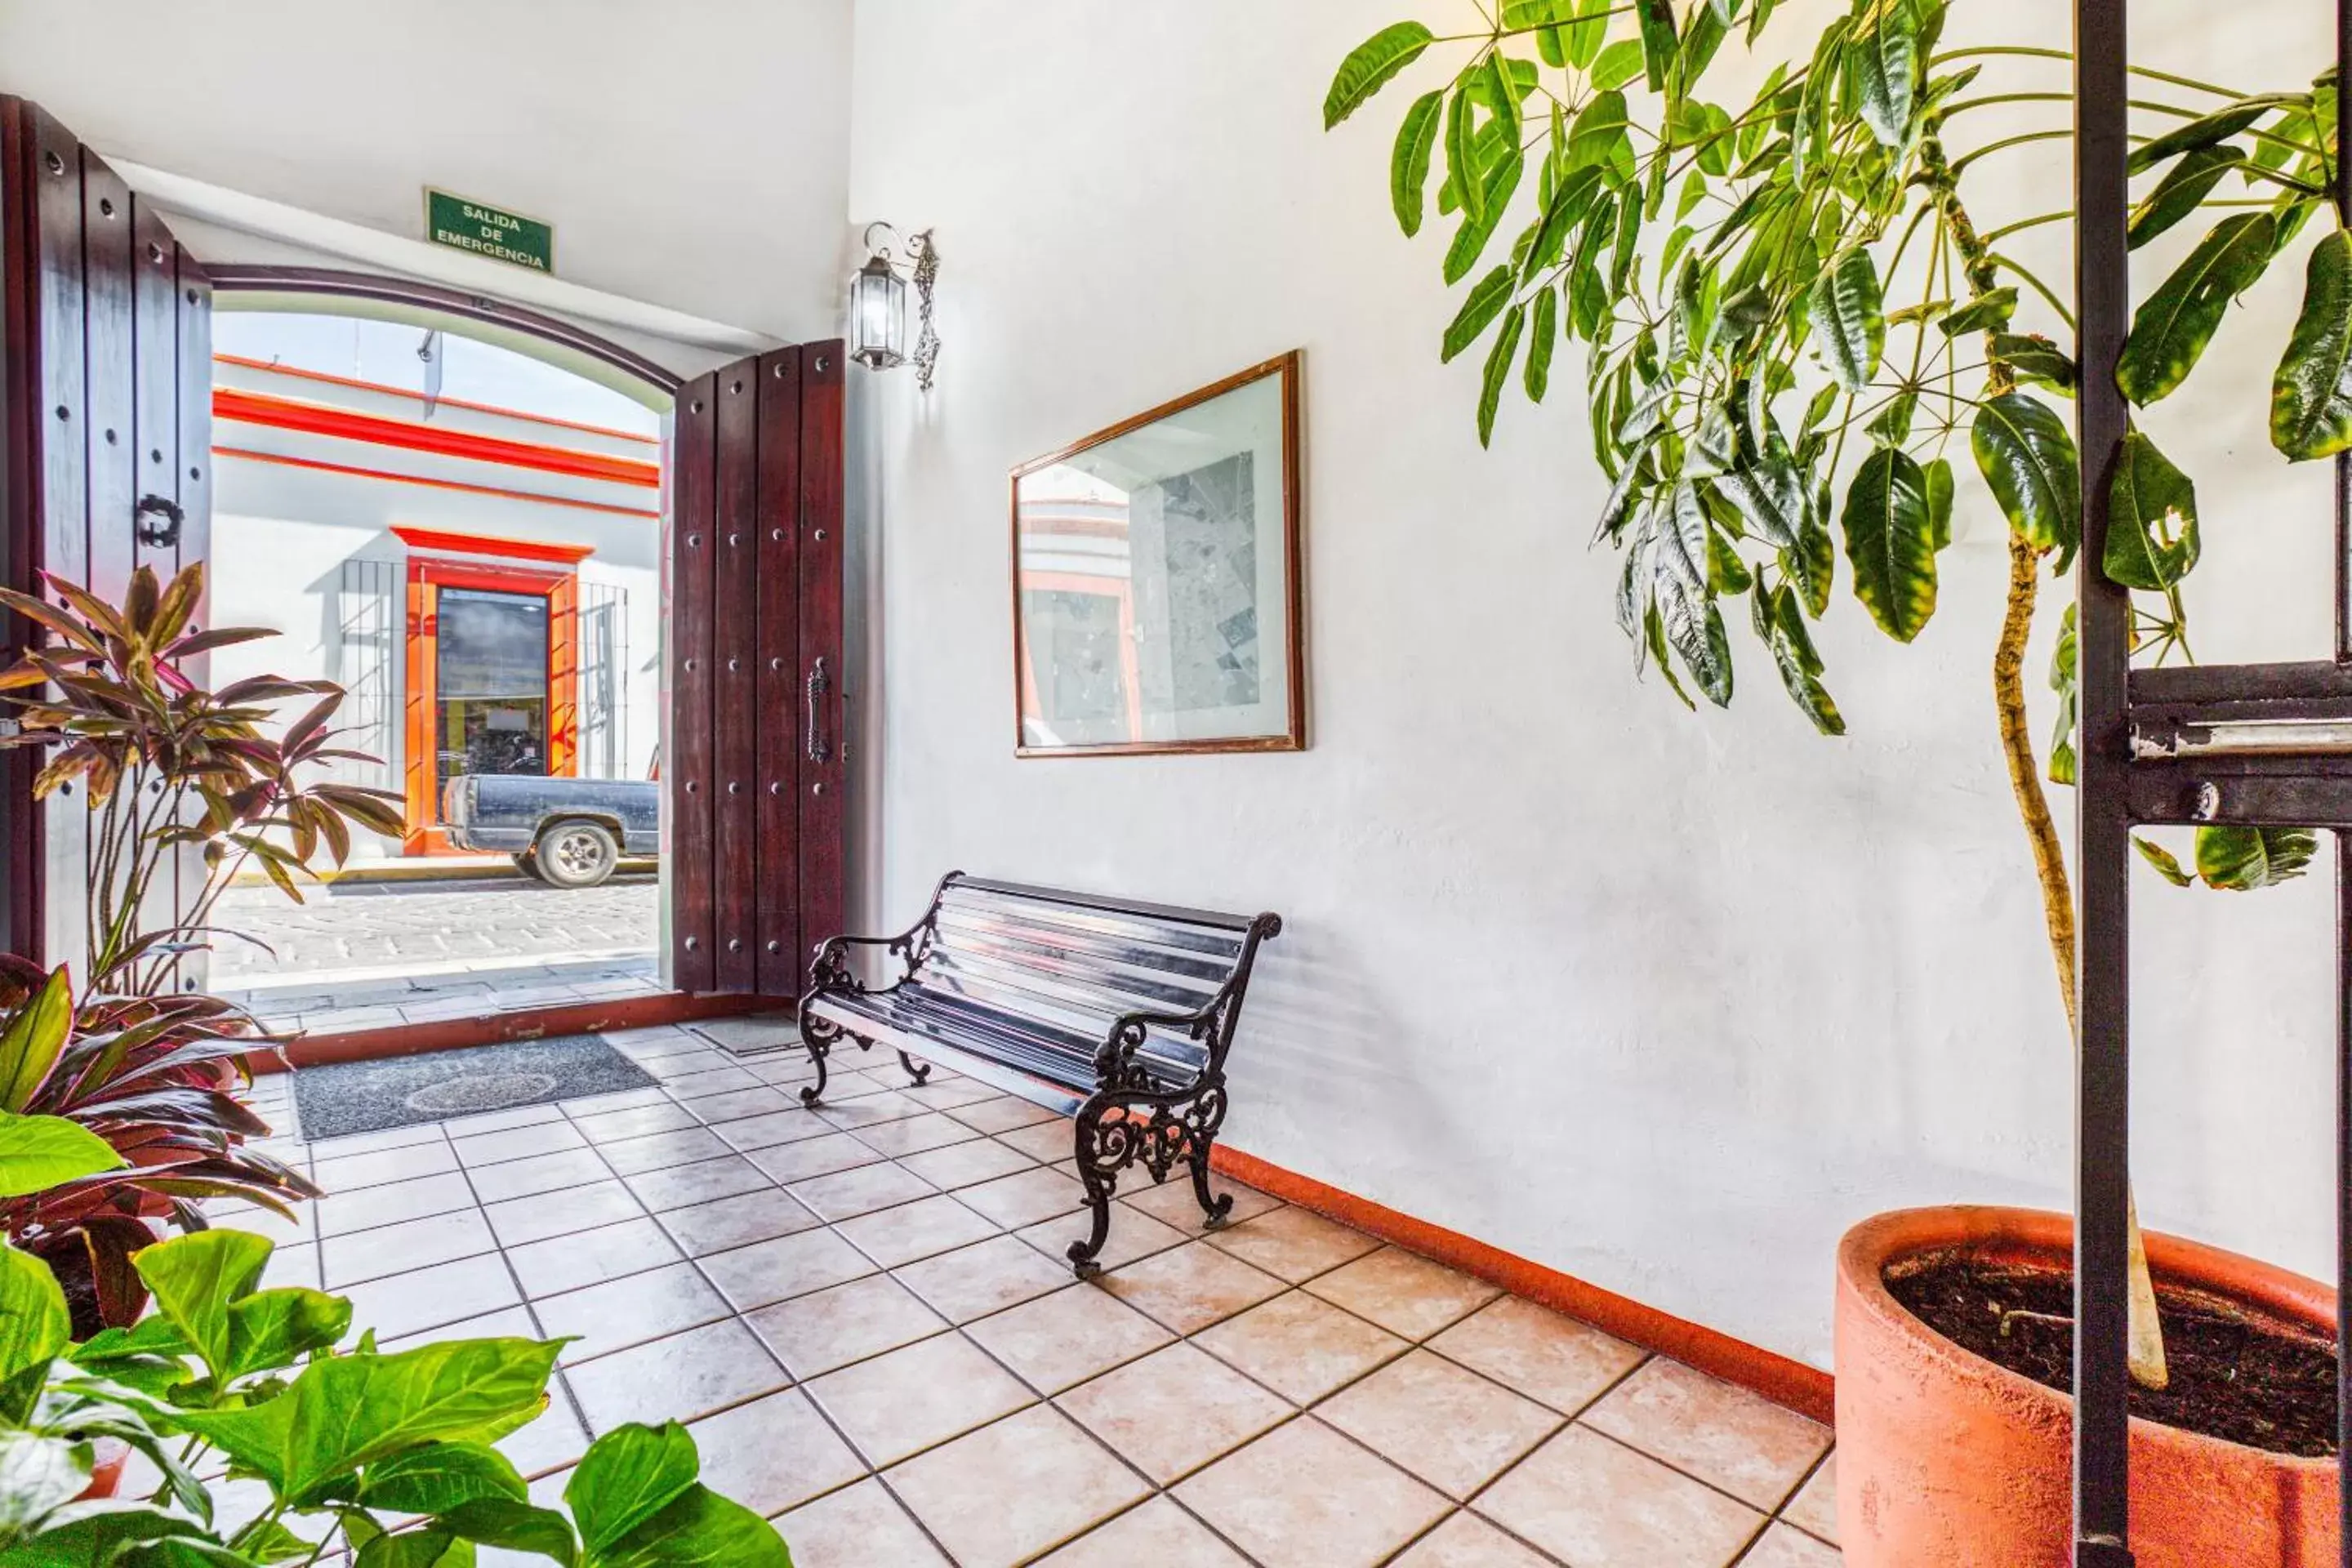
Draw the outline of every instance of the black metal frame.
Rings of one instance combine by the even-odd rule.
[[[1186,1167],[1207,1228],[1222,1226],[1234,1207],[1232,1194],[1213,1194],[1209,1186],[1211,1156],[1230,1103],[1224,1069],[1259,947],[1281,933],[1282,920],[1272,912],[1248,918],[970,879],[958,870],[941,879],[921,920],[894,937],[835,936],[819,945],[799,1012],[800,1032],[819,1076],[800,1093],[809,1107],[821,1103],[832,1047],[845,1037],[869,1050],[876,1041],[813,1011],[827,994],[877,994],[897,990],[919,975],[937,939],[941,900],[958,885],[1110,913],[1164,919],[1239,931],[1244,939],[1231,972],[1207,1003],[1189,1012],[1135,1011],[1117,1017],[1094,1056],[1092,1091],[1062,1084],[1083,1100],[1050,1095],[1024,1072],[992,1061],[982,1042],[924,1049],[1013,1092],[1074,1113],[1076,1170],[1092,1212],[1089,1236],[1070,1245],[1066,1254],[1080,1279],[1100,1273],[1099,1256],[1108,1240],[1112,1200],[1121,1173],[1140,1163],[1159,1184],[1180,1164]],[[1191,1078],[1176,1082],[1146,1063],[1141,1055],[1154,1030],[1179,1032],[1204,1048],[1204,1064]],[[863,983],[849,963],[850,951],[858,948],[879,951],[905,966],[896,980],[878,990]],[[919,1085],[932,1070],[901,1048],[898,1058]]]
[[[2110,486],[2129,416],[2115,375],[2129,326],[2127,0],[2075,0],[2080,426],[2084,540],[2077,568],[2081,742],[2078,778],[2078,1027],[2074,1495],[2076,1568],[2130,1568],[2128,1367],[2130,834],[2140,824],[2332,827],[2337,843],[2337,1054],[2339,1448],[2344,1568],[2352,1568],[2352,457],[2337,459],[2336,493],[2336,647],[2333,662],[2131,670],[2129,594],[2103,575]],[[2339,68],[2352,80],[2352,0],[2336,0]],[[2339,159],[2337,203],[2352,216],[2352,161]],[[2352,92],[2339,99],[2339,145],[2352,149]]]

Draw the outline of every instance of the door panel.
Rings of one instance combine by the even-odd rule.
[[[759,844],[771,874],[756,877],[757,990],[767,995],[794,995],[803,988],[807,942],[800,923],[798,874],[774,874],[774,868],[796,867],[800,842],[798,813],[800,683],[798,562],[803,351],[795,347],[777,351],[759,360],[759,510],[755,528],[758,634],[754,708],[762,717],[754,767]]]
[[[681,989],[793,997],[803,988],[812,944],[839,931],[841,848],[840,344],[784,349],[725,367],[682,391],[676,421],[669,627],[673,700],[665,771],[671,780],[672,981]]]
[[[717,375],[716,523],[713,534],[716,573],[711,670],[714,718],[710,808],[713,818],[713,915],[715,991],[751,993],[757,975],[754,907],[761,864],[753,766],[761,717],[756,701],[758,442],[757,401],[761,389],[756,359],[724,368]]]
[[[180,542],[146,559],[163,575],[203,555],[210,529],[203,479],[184,492],[177,473],[209,467],[209,294],[201,268],[181,251],[159,215],[143,211],[118,175],[50,115],[23,100],[0,98],[0,284],[5,284],[5,310],[0,310],[0,422],[5,426],[5,487],[0,493],[0,579],[23,591],[37,591],[42,571],[89,585],[105,599],[120,600],[142,558],[136,515],[142,494],[172,500],[190,518]],[[90,835],[80,784],[36,808],[29,795],[38,760],[13,752],[0,762],[0,858],[7,862],[0,905],[0,945],[48,963],[79,963],[86,943]],[[154,891],[153,919],[195,889],[169,876]],[[7,650],[21,647],[30,629],[9,617]],[[193,376],[182,357],[193,347],[199,356]]]
[[[802,752],[799,878],[803,966],[814,944],[843,931],[845,846],[846,716],[844,622],[843,486],[842,466],[845,344],[835,341],[803,347],[799,628],[805,706],[813,712],[813,731]]]
[[[669,782],[666,854],[671,875],[672,984],[681,991],[706,992],[717,989],[712,951],[714,928],[713,821],[708,791],[712,775],[712,694],[709,675],[716,578],[710,537],[716,518],[716,374],[690,382],[678,392],[674,420],[670,572],[666,588],[671,668],[662,771]]]

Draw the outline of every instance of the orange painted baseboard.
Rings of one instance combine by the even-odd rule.
[[[1760,1395],[1826,1425],[1833,1422],[1833,1380],[1831,1374],[1666,1313],[1466,1237],[1328,1185],[1221,1143],[1213,1148],[1213,1167],[1240,1182],[1466,1273]]]

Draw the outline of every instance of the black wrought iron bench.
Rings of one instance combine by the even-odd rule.
[[[1121,1172],[1140,1162],[1159,1183],[1183,1163],[1210,1226],[1221,1224],[1233,1206],[1231,1194],[1213,1197],[1208,1184],[1210,1152],[1227,1110],[1225,1066],[1258,947],[1281,931],[1278,915],[1251,917],[1160,906],[977,879],[955,871],[942,879],[923,919],[895,938],[836,936],[819,946],[798,1019],[818,1078],[801,1093],[811,1106],[822,1101],[831,1047],[841,1038],[892,1047],[919,1085],[936,1063],[1075,1118],[1076,1166],[1092,1210],[1092,1233],[1067,1249],[1081,1278],[1095,1272],[1108,1234],[1110,1201]],[[869,988],[850,963],[851,949],[877,948],[904,963],[904,973],[886,988]]]

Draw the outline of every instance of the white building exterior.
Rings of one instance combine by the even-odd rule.
[[[546,771],[595,777],[647,777],[658,736],[661,418],[622,395],[488,344],[444,336],[434,340],[441,385],[428,407],[422,331],[388,323],[325,317],[223,312],[215,334],[214,441],[218,485],[211,587],[215,625],[266,626],[283,635],[215,654],[216,683],[260,673],[332,679],[346,688],[347,744],[382,761],[348,769],[353,779],[411,795],[408,840],[363,842],[361,857],[438,850],[422,809],[440,793],[432,751],[464,751],[463,706],[448,707],[436,593],[486,591],[544,603],[549,652]]]

